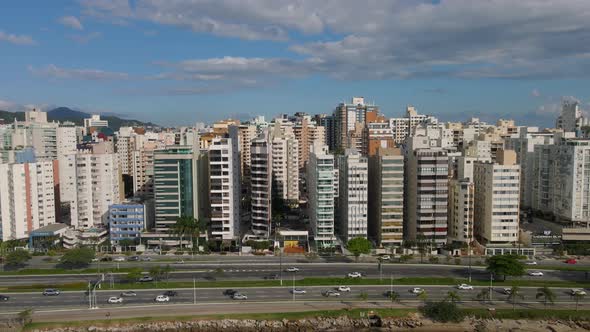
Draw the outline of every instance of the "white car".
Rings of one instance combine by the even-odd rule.
[[[528,261],[524,263],[527,265],[537,265],[537,262],[535,261]]]
[[[512,288],[503,288],[503,293],[507,295],[510,295],[512,291]]]
[[[348,286],[339,286],[337,289],[337,291],[342,292],[350,292],[351,290],[352,289]]]
[[[340,295],[340,293],[334,290],[328,290],[323,293],[323,295],[327,297],[339,297]]]
[[[411,289],[410,292],[417,295],[420,294],[424,293],[425,291],[424,289],[416,287],[416,288]]]
[[[539,271],[533,271],[528,273],[530,277],[531,276],[542,276],[544,275],[543,272]]]
[[[124,298],[120,297],[112,296],[114,297],[109,297],[108,302],[109,303],[113,304],[118,303],[123,303],[123,299]]]
[[[285,270],[287,272],[299,272],[300,270],[299,268],[295,267],[290,267]]]
[[[125,258],[123,257],[116,257],[112,260],[115,262],[124,262],[125,260]]]
[[[571,294],[572,296],[576,295],[580,295],[584,296],[587,295],[586,291],[584,289],[578,288],[573,288],[575,289],[571,289]]]
[[[361,278],[362,276],[363,275],[359,272],[351,272],[350,274],[349,272],[347,276],[350,278]]]
[[[388,255],[382,255],[384,256],[380,256],[380,260],[389,260],[392,258]]]
[[[170,300],[170,298],[168,296],[164,295],[159,295],[155,298],[155,302],[169,302]]]
[[[461,290],[472,290],[474,289],[473,286],[465,284],[461,284],[457,285],[457,288]]]
[[[299,295],[306,294],[306,290],[298,288],[296,288],[292,290],[291,291],[292,294]]]
[[[239,293],[235,293],[232,297],[232,299],[237,300],[246,300],[248,299],[246,295]]]

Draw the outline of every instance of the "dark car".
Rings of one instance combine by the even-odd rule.
[[[264,277],[264,279],[269,280],[275,280],[279,279],[279,275],[277,274],[270,274],[272,275],[268,275]]]
[[[99,260],[103,262],[108,262],[113,260],[112,257],[108,256],[104,256],[106,257],[103,257]]]
[[[173,296],[177,296],[178,294],[178,292],[169,290],[169,291],[164,292],[163,295],[171,297]]]
[[[138,261],[140,260],[139,256],[132,256],[128,258],[128,261]]]
[[[0,296],[0,301],[7,301],[11,298],[9,296],[1,295]]]
[[[223,295],[228,296],[232,296],[237,293],[238,293],[238,291],[233,289],[226,289],[223,293]]]

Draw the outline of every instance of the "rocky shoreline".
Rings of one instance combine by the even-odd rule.
[[[36,332],[76,332],[80,331],[93,332],[137,332],[208,331],[212,332],[223,331],[244,331],[249,332],[259,331],[263,332],[336,331],[437,331],[443,330],[447,332],[462,331],[490,332],[495,331],[548,331],[553,332],[590,331],[590,321],[572,321],[554,320],[548,321],[508,320],[466,318],[463,322],[446,324],[434,322],[417,314],[413,314],[406,317],[398,318],[384,318],[380,321],[381,327],[375,327],[374,321],[364,318],[353,319],[346,316],[331,318],[318,317],[295,320],[265,320],[235,319],[179,321],[166,321],[128,324],[124,323],[116,323],[85,327],[87,328],[73,327],[47,328],[32,330]]]

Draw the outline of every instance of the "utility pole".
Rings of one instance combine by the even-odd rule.
[[[490,287],[489,292],[490,302],[492,302],[493,285],[493,275],[494,274],[490,273]]]
[[[89,305],[89,309],[92,309],[92,298],[91,287],[90,287],[91,285],[89,280],[88,285],[88,293]]]
[[[193,277],[193,304],[196,304],[196,279],[197,278]]]
[[[471,261],[471,256],[470,243],[468,240],[468,252],[469,268],[468,267],[469,273],[469,277],[468,279],[471,284],[472,278]]]
[[[293,284],[292,289],[293,301],[295,301],[295,273],[293,273]]]
[[[280,260],[280,284],[282,287],[283,283],[282,272],[283,272],[282,265],[282,251],[279,246]]]

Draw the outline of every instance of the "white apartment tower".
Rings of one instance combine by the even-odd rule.
[[[387,247],[400,246],[403,241],[403,224],[404,216],[403,212],[404,200],[404,158],[399,149],[393,148],[378,148],[376,154],[369,157],[369,175],[368,206],[369,238],[373,240],[378,246]]]
[[[299,153],[298,149],[299,145],[294,136],[291,129],[290,134],[286,129],[291,127],[282,128],[276,124],[271,133],[272,155],[272,169],[273,185],[276,189],[275,194],[285,201],[299,201]]]
[[[339,181],[339,186],[337,222],[337,229],[340,236],[344,242],[357,237],[367,238],[368,230],[368,161],[366,157],[361,156],[359,151],[351,149],[346,149],[345,154],[338,159]]]
[[[482,244],[497,244],[514,243],[518,241],[519,237],[520,167],[516,162],[516,154],[511,150],[499,150],[497,157],[497,163],[485,162],[477,162],[474,167],[474,227],[476,235]]]
[[[474,231],[473,227],[474,223],[474,183],[468,178],[463,178],[459,179],[453,179],[449,181],[449,207],[448,211],[449,225],[448,236],[450,241],[466,243],[471,244],[474,239]]]
[[[266,135],[262,134],[253,140],[250,148],[251,158],[251,177],[250,182],[251,188],[250,192],[251,208],[251,230],[255,235],[264,239],[268,239],[270,235],[271,222],[272,218],[271,199],[272,175],[272,155]]]
[[[308,207],[308,214],[315,242],[318,248],[326,248],[335,246],[334,224],[335,192],[336,174],[334,164],[334,156],[328,152],[328,147],[317,144],[311,146],[309,161],[307,164],[307,185],[309,206]]]

